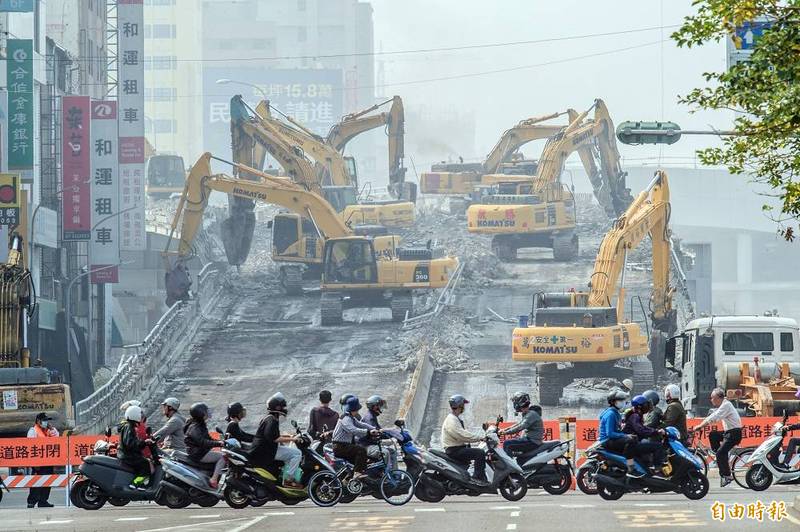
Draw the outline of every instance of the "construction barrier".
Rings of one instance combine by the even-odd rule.
[[[2,480],[8,489],[20,488],[52,487],[59,488],[65,487],[69,484],[70,475],[66,474],[36,475],[11,475]]]

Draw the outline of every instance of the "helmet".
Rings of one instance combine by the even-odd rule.
[[[120,407],[120,408],[124,413],[124,411],[131,406],[141,406],[141,401],[135,400],[131,400],[124,402]]]
[[[241,418],[245,410],[244,406],[239,402],[235,402],[228,405],[227,410],[227,414],[228,418],[234,417]]]
[[[138,422],[142,421],[143,413],[141,407],[136,405],[130,405],[125,411],[125,419],[131,421]]]
[[[651,402],[643,395],[637,395],[632,399],[631,404],[635,407],[642,407],[646,405]]]
[[[530,395],[524,392],[516,392],[512,397],[512,404],[514,408],[515,412],[520,412],[524,408],[530,406],[531,402]]]
[[[628,399],[629,395],[623,391],[616,389],[618,390],[614,390],[608,394],[607,399],[608,403],[612,405],[617,401],[624,401]]]
[[[631,379],[627,379],[627,378],[622,381],[623,386],[625,386],[628,390],[632,390],[633,388],[633,382]]]
[[[344,406],[348,400],[349,399],[354,396],[352,395],[354,394],[352,394],[348,393],[344,394],[340,397],[339,404],[342,406]]]
[[[680,440],[680,434],[679,430],[675,427],[671,426],[665,428],[665,430],[670,440]]]
[[[660,399],[658,393],[654,390],[648,390],[642,393],[642,394],[645,398],[649,400],[654,407],[658,404]]]
[[[197,421],[204,421],[206,417],[210,415],[208,406],[204,403],[201,402],[192,404],[190,408],[189,413],[192,418]]]
[[[178,399],[174,397],[167,397],[162,403],[162,405],[165,405],[171,408],[176,411],[180,408],[180,403]]]
[[[671,399],[680,399],[681,391],[679,386],[675,384],[670,384],[665,387],[665,397]]]
[[[270,413],[275,413],[286,416],[288,413],[287,402],[285,398],[282,393],[278,392],[269,398],[267,402],[267,408]]]
[[[357,396],[351,395],[347,400],[344,406],[345,412],[350,413],[360,410],[361,405]]]
[[[377,395],[373,395],[368,398],[366,402],[367,407],[370,409],[377,406],[378,408],[378,413],[381,413],[381,409],[386,407],[386,402],[381,396]]]
[[[450,397],[448,402],[451,409],[456,409],[470,403],[463,395],[457,394]]]

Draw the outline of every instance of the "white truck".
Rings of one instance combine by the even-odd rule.
[[[798,336],[798,323],[795,319],[773,316],[714,316],[691,320],[681,334],[672,338],[667,342],[665,358],[667,367],[680,373],[682,401],[686,410],[695,416],[705,416],[711,406],[709,397],[712,390],[718,386],[726,391],[728,396],[745,415],[753,415],[765,405],[777,412],[785,409],[791,413],[800,410],[800,402],[794,397],[800,377],[800,340]]]

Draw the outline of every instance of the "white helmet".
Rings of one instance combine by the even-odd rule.
[[[120,408],[122,411],[126,411],[129,407],[134,406],[141,406],[141,401],[137,400],[130,400],[123,403]]]
[[[143,416],[143,412],[140,406],[134,405],[130,405],[125,411],[125,418],[130,421],[141,422]]]
[[[174,397],[167,397],[162,403],[162,405],[166,405],[166,406],[170,407],[176,411],[180,408],[180,403],[178,399]]]
[[[664,395],[668,399],[680,399],[681,392],[679,386],[675,384],[670,384],[665,387]]]
[[[633,382],[631,379],[627,379],[627,378],[622,381],[623,386],[629,390],[632,390],[633,388]]]

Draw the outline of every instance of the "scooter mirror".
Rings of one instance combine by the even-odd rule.
[[[215,430],[218,434],[222,435],[223,434],[223,430],[218,426],[216,428],[215,426]]]
[[[296,420],[292,420],[291,423],[292,426],[296,429],[298,428],[298,424]]]
[[[107,426],[106,430],[105,431],[105,435],[106,437],[110,437],[112,433],[112,430],[110,426]]]
[[[403,428],[405,425],[405,423],[403,419],[396,419],[394,423],[396,427]]]

